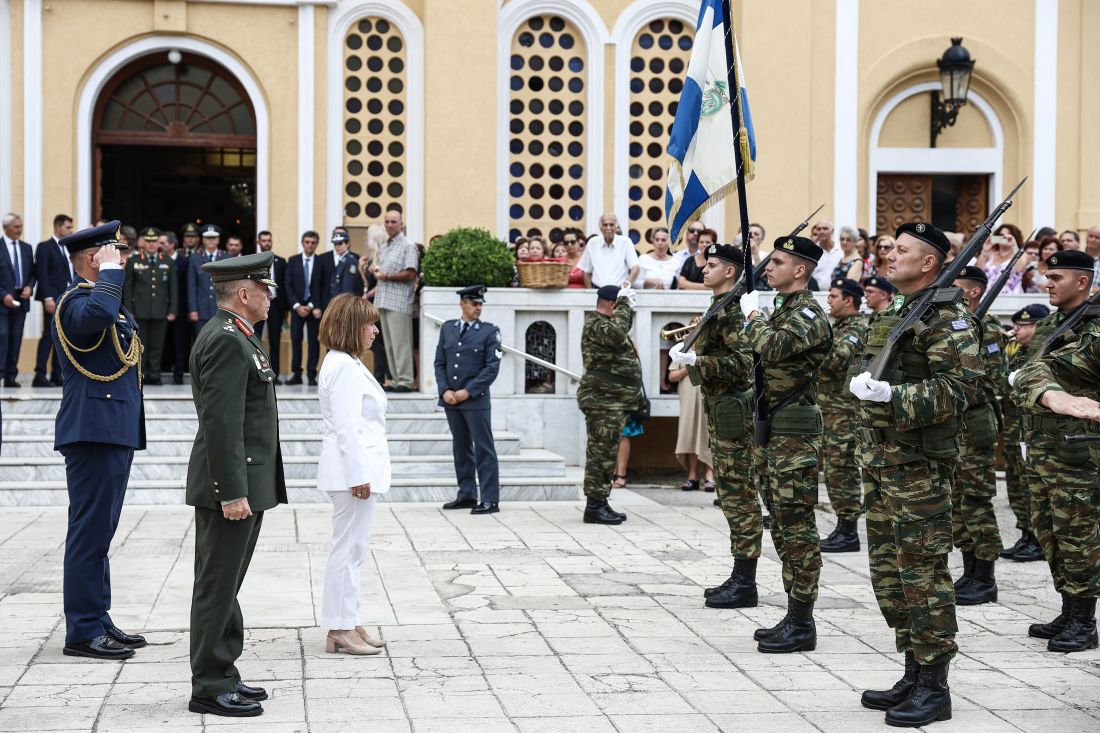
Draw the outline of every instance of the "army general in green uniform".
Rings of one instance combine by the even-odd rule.
[[[191,617],[192,712],[232,716],[253,716],[263,713],[259,701],[267,697],[265,690],[245,685],[234,664],[243,650],[244,622],[237,598],[258,537],[264,512],[287,500],[279,440],[274,370],[253,327],[267,317],[274,282],[269,279],[273,254],[269,252],[203,264],[212,281],[219,310],[199,333],[190,356],[193,398],[198,415],[198,430],[189,462],[186,501],[195,508],[195,575]]]
[[[136,316],[143,341],[146,345],[142,361],[142,371],[146,385],[160,385],[161,358],[168,322],[175,320],[178,307],[178,287],[175,265],[172,258],[159,252],[158,243],[161,233],[157,228],[149,227],[141,231],[143,251],[127,258],[124,280],[124,305]]]
[[[816,649],[816,628],[812,613],[818,594],[818,584],[822,562],[815,513],[818,495],[818,461],[823,431],[823,420],[816,399],[816,377],[832,343],[828,318],[806,286],[823,251],[808,238],[782,237],[774,241],[774,249],[765,271],[769,283],[777,292],[774,313],[766,320],[760,312],[758,291],[741,296],[741,308],[747,318],[745,333],[748,343],[759,356],[764,375],[769,434],[756,434],[757,469],[770,503],[772,540],[782,561],[783,586],[788,596],[788,615],[773,628],[756,630],[759,651],[766,653],[786,653]]]

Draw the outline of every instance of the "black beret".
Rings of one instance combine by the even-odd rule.
[[[470,300],[476,303],[483,303],[485,294],[487,290],[486,285],[478,284],[463,288],[457,291],[461,298]]]
[[[855,280],[848,278],[835,278],[830,282],[830,287],[837,289],[844,293],[854,296],[858,300],[864,296],[864,290]]]
[[[105,224],[76,232],[61,239],[58,244],[72,253],[109,244],[115,244],[119,250],[129,250],[129,246],[120,242],[121,228],[120,221],[114,220]]]
[[[877,288],[891,294],[897,293],[897,288],[887,279],[880,275],[873,275],[863,281],[864,287],[872,287]]]
[[[1059,251],[1047,258],[1046,263],[1048,269],[1067,269],[1088,271],[1093,272],[1095,268],[1095,260],[1086,252],[1078,250]]]
[[[1050,310],[1046,305],[1035,303],[1026,306],[1014,313],[1011,317],[1012,322],[1016,323],[1021,322],[1036,322],[1044,318],[1049,315]]]
[[[967,265],[959,275],[955,278],[958,280],[968,280],[978,282],[984,285],[988,285],[988,277],[982,269],[973,265]]]
[[[597,295],[598,299],[610,301],[615,301],[618,297],[620,287],[615,285],[606,285],[601,287],[597,291]]]
[[[895,241],[903,234],[908,234],[932,246],[945,255],[950,252],[950,243],[943,232],[930,223],[919,221],[904,224],[897,228],[895,235]]]
[[[816,263],[819,261],[823,253],[823,249],[811,240],[807,238],[797,236],[791,237],[790,236],[777,238],[773,244],[774,250],[798,256]]]
[[[744,264],[743,254],[741,248],[728,244],[716,244],[709,244],[705,251],[706,258],[713,257],[724,260],[733,264],[740,268]]]

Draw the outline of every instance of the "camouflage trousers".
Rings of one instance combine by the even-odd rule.
[[[818,498],[817,459],[821,443],[821,436],[794,435],[773,435],[765,449],[756,449],[756,461],[762,485],[770,500],[769,512],[772,539],[781,560],[784,589],[789,596],[801,602],[808,602],[817,600],[820,571],[822,566],[819,536],[814,509]]]
[[[1027,452],[1027,478],[1031,501],[1031,525],[1050,568],[1056,591],[1078,597],[1100,597],[1100,531],[1097,524],[1100,519],[1100,507],[1095,506],[1094,499],[1098,478],[1096,466],[1091,459],[1071,465],[1055,455],[1060,447],[1055,437],[1044,432],[1033,432],[1028,435]]]
[[[762,515],[752,470],[752,454],[751,443],[747,434],[740,441],[717,438],[713,421],[709,414],[707,420],[716,486],[716,495],[729,528],[732,557],[742,559],[756,559],[760,557],[763,531]]]
[[[862,512],[860,470],[855,459],[856,443],[854,413],[842,410],[833,410],[822,407],[825,430],[822,450],[824,481],[829,499],[837,518],[856,521]]]
[[[628,419],[629,411],[605,407],[601,409],[584,409],[587,437],[586,458],[583,483],[585,497],[606,501],[610,494],[612,477],[617,459],[619,442]]]
[[[1008,500],[1016,521],[1016,528],[1022,531],[1030,528],[1030,500],[1025,468],[1019,445],[1020,441],[1019,429],[1008,428],[1004,437],[1005,476]]]
[[[955,469],[953,462],[929,461],[864,469],[866,520],[871,581],[880,609],[888,625],[895,630],[896,646],[899,652],[912,651],[919,665],[932,665],[952,659],[959,650],[954,639],[957,632],[954,589],[946,561],[951,549],[951,486]]]
[[[995,561],[1003,548],[1002,541],[992,501],[996,493],[996,481],[994,461],[994,447],[981,449],[970,446],[966,432],[962,430],[959,434],[961,455],[957,467],[957,474],[953,482],[951,496],[951,526],[953,543],[960,551],[973,554],[978,560]]]

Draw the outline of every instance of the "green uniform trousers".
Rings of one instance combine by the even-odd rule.
[[[1011,435],[1006,435],[1004,448],[1005,468],[1005,478],[1008,501],[1016,521],[1016,528],[1022,531],[1030,528],[1030,500],[1026,478],[1026,470],[1019,446],[1019,442],[1011,439]]]
[[[606,408],[584,410],[587,436],[586,457],[583,486],[585,497],[606,501],[610,494],[612,477],[615,468],[619,443],[630,413],[624,410]]]
[[[717,498],[729,528],[732,557],[742,559],[758,559],[761,553],[763,525],[757,490],[752,472],[752,452],[747,435],[738,440],[730,440],[717,437],[713,418],[708,411],[707,420]]]
[[[261,528],[263,512],[257,512],[247,519],[232,521],[224,518],[221,510],[195,507],[195,555],[194,586],[190,623],[190,650],[193,696],[211,698],[234,690],[236,682],[242,679],[234,664],[243,651],[244,622],[237,596],[246,574]]]
[[[822,414],[825,426],[822,452],[824,481],[830,503],[838,519],[856,521],[862,512],[860,471],[855,458],[856,447],[855,416],[851,411],[833,410],[822,407]]]
[[[142,357],[142,373],[146,379],[151,375],[159,375],[161,370],[161,360],[167,327],[167,319],[138,319],[139,334],[141,338],[144,349]]]
[[[954,657],[958,649],[954,639],[957,632],[954,589],[946,561],[951,549],[950,493],[955,468],[953,462],[929,461],[865,469],[864,474],[869,561],[872,584],[880,609],[887,623],[895,632],[897,651],[912,651],[918,663],[924,665],[938,664]]]
[[[820,572],[822,565],[819,536],[814,509],[818,498],[817,458],[821,445],[821,436],[801,435],[797,436],[773,434],[766,448],[758,451],[757,465],[760,470],[760,479],[770,499],[770,530],[773,541],[782,563],[783,586],[787,594],[802,603],[817,600]]]
[[[994,461],[995,446],[985,449],[977,449],[969,446],[967,433],[963,430],[959,434],[961,446],[961,455],[958,465],[958,473],[952,484],[951,501],[952,505],[951,522],[953,545],[961,551],[974,554],[977,559],[985,561],[995,561],[1003,548],[1002,540],[992,502],[996,492],[996,481]]]

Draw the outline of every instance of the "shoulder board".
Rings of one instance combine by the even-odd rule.
[[[807,307],[803,307],[800,312],[811,319],[815,319],[817,315],[811,308]]]
[[[953,331],[963,331],[967,329],[968,325],[965,319],[960,318],[951,322],[950,326]]]

